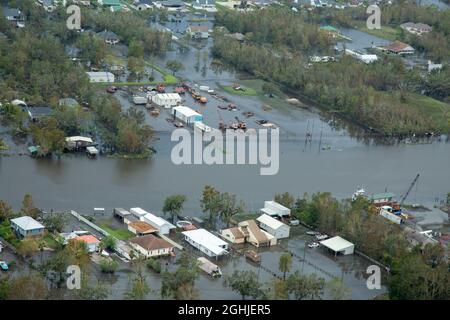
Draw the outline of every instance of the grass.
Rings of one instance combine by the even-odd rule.
[[[248,96],[256,96],[257,94],[256,90],[250,87],[248,87],[241,85],[241,88],[245,89],[244,91],[242,90],[236,90],[231,86],[220,86],[223,90],[231,94],[241,95]]]
[[[125,229],[116,229],[104,224],[100,225],[100,227],[106,231],[111,235],[120,240],[126,241],[134,237],[135,237],[135,235],[129,231]]]
[[[163,75],[164,83],[167,85],[173,85],[179,82],[179,80],[173,75],[169,72],[162,68],[151,63],[147,61],[146,60],[146,65],[152,68],[158,72]]]
[[[262,214],[258,213],[244,213],[242,214],[237,214],[232,217],[230,221],[230,222],[234,224],[238,224],[240,222],[247,220],[259,218],[258,217]]]
[[[57,241],[55,239],[51,234],[48,234],[43,237],[43,241],[45,242],[46,247],[53,249],[55,249],[59,247],[59,245]]]
[[[367,28],[366,23],[367,22],[361,21],[355,21],[355,25],[358,29],[359,30],[377,37],[385,39],[390,41],[394,41],[398,39],[400,35],[400,29],[384,25],[381,26],[381,29],[374,29],[372,30]]]

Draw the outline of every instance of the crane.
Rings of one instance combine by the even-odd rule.
[[[402,197],[400,202],[400,206],[402,206],[407,197],[414,186],[417,182],[418,178],[419,178],[420,174],[417,174],[417,175],[412,182],[404,196]]]

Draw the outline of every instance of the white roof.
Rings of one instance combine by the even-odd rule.
[[[222,254],[227,251],[220,246],[227,246],[226,242],[204,229],[197,229],[195,230],[185,231],[181,233],[193,241],[201,245],[210,251],[217,255]]]
[[[200,115],[199,113],[192,109],[188,107],[184,106],[177,106],[172,109],[174,114],[175,110],[178,113],[180,113],[186,116],[187,117],[195,116],[196,115]]]
[[[88,137],[78,136],[73,136],[71,137],[66,137],[66,142],[75,142],[80,141],[84,142],[93,143],[93,141],[92,139]]]
[[[100,152],[97,150],[98,149],[92,146],[86,148],[89,153],[92,154],[96,154]]]
[[[41,229],[45,228],[46,227],[31,217],[27,216],[23,216],[23,217],[16,218],[11,220],[12,223],[16,224],[20,228],[26,231],[30,230]]]
[[[140,216],[144,216],[148,214],[148,212],[139,207],[134,207],[136,208],[131,208],[130,211],[131,212],[135,214]]]
[[[17,99],[14,100],[10,103],[16,106],[22,105],[27,106],[27,105],[24,101]]]
[[[170,100],[174,99],[181,100],[181,98],[179,94],[177,93],[161,93],[154,95],[161,99],[166,99]]]
[[[291,210],[286,207],[282,205],[277,202],[273,201],[265,201],[265,206],[270,205],[277,208],[281,210],[289,210],[289,211]]]
[[[319,243],[321,244],[332,250],[336,252],[339,252],[346,249],[347,248],[354,246],[354,244],[344,239],[339,236],[335,236],[335,237],[322,241]]]
[[[113,74],[109,72],[100,71],[98,72],[85,72],[87,73],[89,77],[93,78],[98,77],[109,77],[114,78],[114,74]]]
[[[262,214],[261,216],[257,218],[257,221],[264,224],[268,226],[272,229],[278,229],[281,227],[287,225],[282,222],[266,214]]]
[[[144,215],[144,218],[146,221],[147,219],[150,224],[159,229],[165,225],[169,226],[169,228],[176,228],[175,226],[162,218],[155,215],[151,213],[148,213]]]

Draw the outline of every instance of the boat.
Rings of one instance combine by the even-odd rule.
[[[246,258],[247,259],[257,263],[260,263],[261,261],[261,256],[256,251],[252,250],[249,250],[244,253],[244,254]]]
[[[214,278],[221,277],[222,275],[222,273],[219,267],[207,259],[203,257],[199,257],[197,260],[199,264],[200,269],[209,275]]]
[[[255,113],[248,111],[244,111],[246,112],[242,112],[243,115],[248,118],[253,116],[254,114]]]
[[[356,191],[352,194],[352,201],[355,201],[358,197],[362,196],[363,197],[367,196],[366,195],[365,189],[361,187],[362,188],[358,187]]]
[[[216,106],[220,109],[225,110],[229,109],[228,108],[227,106],[221,105]]]
[[[319,232],[315,231],[307,231],[306,234],[309,235],[315,236],[321,234]]]
[[[317,234],[316,237],[317,240],[324,240],[328,238],[328,235],[324,234],[323,235],[321,234]]]
[[[204,133],[208,133],[212,131],[211,127],[208,126],[202,122],[198,121],[200,122],[195,122],[194,127],[199,130],[203,132]]]

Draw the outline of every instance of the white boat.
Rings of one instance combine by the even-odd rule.
[[[212,131],[211,127],[208,126],[202,122],[198,121],[199,122],[195,122],[194,127],[199,130],[203,132],[204,133],[208,133]]]
[[[361,197],[359,196],[365,197],[366,195],[365,189],[363,188],[358,187],[356,191],[353,193],[352,197],[352,201],[354,201],[359,197]]]
[[[313,242],[307,245],[309,246],[307,247],[311,248],[315,248],[319,247],[319,243],[315,242]]]
[[[223,274],[222,273],[219,267],[207,259],[203,257],[199,257],[197,260],[199,264],[200,269],[207,273],[209,275],[213,277],[219,277]]]
[[[321,234],[317,235],[316,234],[316,239],[319,240],[324,240],[328,238],[328,235],[324,234],[325,235],[319,235]]]

